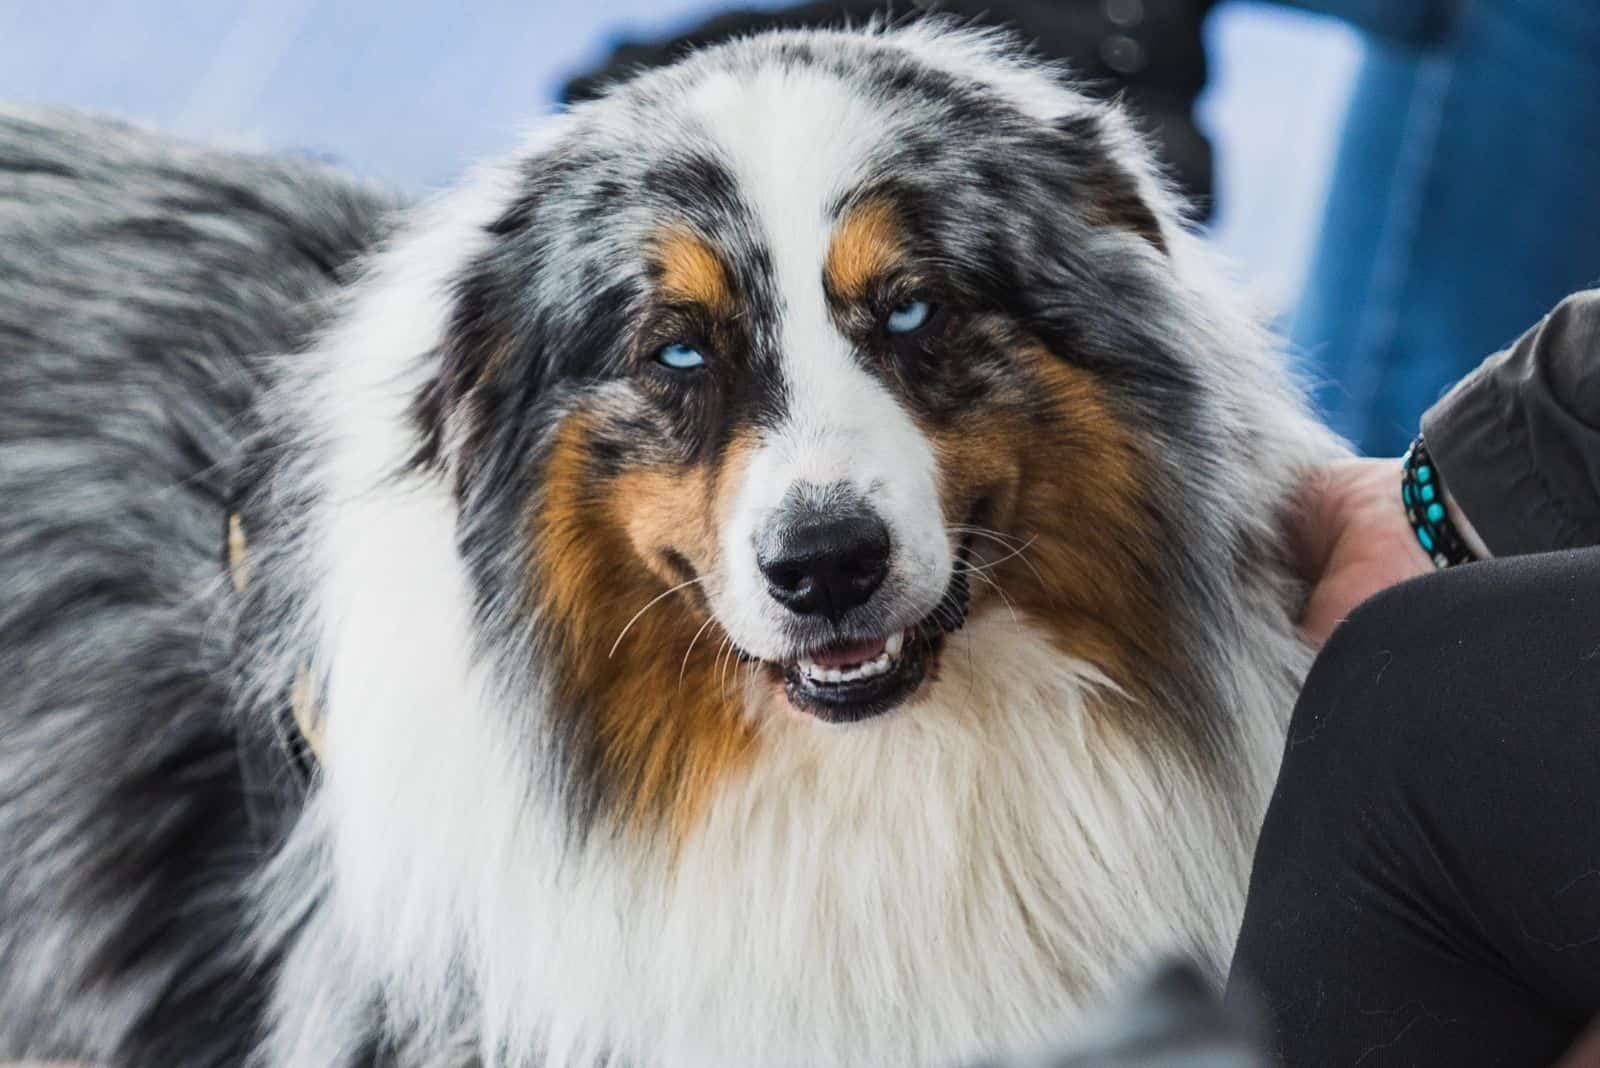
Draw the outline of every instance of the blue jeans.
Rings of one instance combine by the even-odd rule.
[[[1600,281],[1600,4],[1593,0],[1462,0],[1458,3],[1410,4],[1396,0],[1303,0],[1298,5],[1347,16],[1369,30],[1368,51],[1351,101],[1319,242],[1302,300],[1289,325],[1290,338],[1307,359],[1322,410],[1336,428],[1370,455],[1396,455],[1416,432],[1420,415],[1448,386],[1534,323],[1565,295]]]

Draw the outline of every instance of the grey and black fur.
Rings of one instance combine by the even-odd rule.
[[[242,1064],[258,1040],[274,961],[254,958],[249,890],[279,836],[281,782],[246,781],[245,767],[289,773],[267,726],[236,715],[231,669],[238,612],[221,553],[227,502],[238,480],[254,402],[263,385],[259,356],[296,350],[318,325],[318,306],[354,258],[379,236],[390,200],[311,165],[195,150],[123,126],[46,111],[0,110],[0,634],[0,976],[0,1055],[148,1066]]]

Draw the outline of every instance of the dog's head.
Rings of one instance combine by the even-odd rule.
[[[1173,244],[1184,239],[1140,143],[1116,110],[1091,102],[991,37],[916,26],[888,33],[781,34],[711,50],[577,108],[516,170],[478,253],[453,283],[453,309],[434,375],[414,403],[421,466],[447,473],[459,503],[461,544],[487,625],[518,634],[551,708],[571,779],[590,805],[640,820],[692,813],[720,777],[758,752],[763,721],[786,716],[828,726],[910,714],[938,688],[949,637],[984,612],[1016,613],[1068,655],[1134,692],[1171,659],[1174,575],[1203,586],[1187,524],[1204,523],[1208,433],[1209,357],[1191,352],[1194,297],[1177,282]]]

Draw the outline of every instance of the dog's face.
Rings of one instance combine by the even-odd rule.
[[[646,77],[571,115],[553,144],[524,163],[513,197],[459,288],[439,376],[417,403],[426,461],[452,470],[460,500],[463,542],[490,624],[530,632],[572,778],[587,804],[643,820],[664,811],[681,825],[728,770],[756,756],[764,717],[793,716],[834,724],[905,714],[937,691],[947,637],[987,610],[1021,613],[1060,647],[1130,688],[1166,653],[1160,587],[1181,495],[1167,461],[1194,442],[1193,371],[1149,313],[1167,297],[1167,238],[1143,157],[1112,115],[1063,88],[1013,93],[997,60],[966,73],[961,48],[907,48],[896,36],[777,37],[703,54],[682,67]]]

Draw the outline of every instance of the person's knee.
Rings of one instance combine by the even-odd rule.
[[[1398,638],[1418,635],[1420,631],[1434,628],[1438,620],[1437,605],[1442,587],[1454,583],[1465,571],[1440,571],[1427,574],[1383,589],[1358,605],[1347,618],[1338,624],[1318,657],[1316,668],[1341,674],[1354,663],[1366,662],[1374,657],[1387,658],[1386,651],[1392,651]]]
[[[1362,604],[1335,629],[1311,668],[1293,713],[1285,760],[1310,757],[1323,774],[1343,774],[1359,764],[1370,765],[1377,743],[1385,736],[1384,724],[1392,719],[1401,675],[1418,669],[1416,663],[1398,663],[1397,640],[1414,626],[1428,598],[1432,576],[1385,590]]]
[[[1338,844],[1362,835],[1362,813],[1384,806],[1429,749],[1430,713],[1423,696],[1430,691],[1430,662],[1415,650],[1445,636],[1429,620],[1440,576],[1429,576],[1385,590],[1359,606],[1333,633],[1315,661],[1293,711],[1270,819],[1286,832],[1279,845],[1298,853],[1312,851],[1325,860],[1344,852]]]
[[[1405,654],[1424,673],[1432,662],[1444,662],[1469,668],[1503,660],[1506,649],[1525,645],[1530,635],[1540,642],[1585,641],[1584,631],[1600,631],[1600,616],[1593,607],[1600,602],[1600,548],[1491,560],[1429,574],[1385,589],[1361,604],[1335,630],[1319,660],[1342,661],[1375,655],[1381,650]],[[1408,672],[1392,681],[1400,682],[1413,677]]]
[[[1547,692],[1549,676],[1563,677],[1600,648],[1600,550],[1483,563],[1436,573],[1385,590],[1361,605],[1334,631],[1307,678],[1291,722],[1279,787],[1280,803],[1323,812],[1335,797],[1352,806],[1389,804],[1400,794],[1415,797],[1428,767],[1446,760],[1463,766],[1488,758],[1512,708],[1529,724],[1539,721],[1539,710],[1529,708],[1530,694]]]

